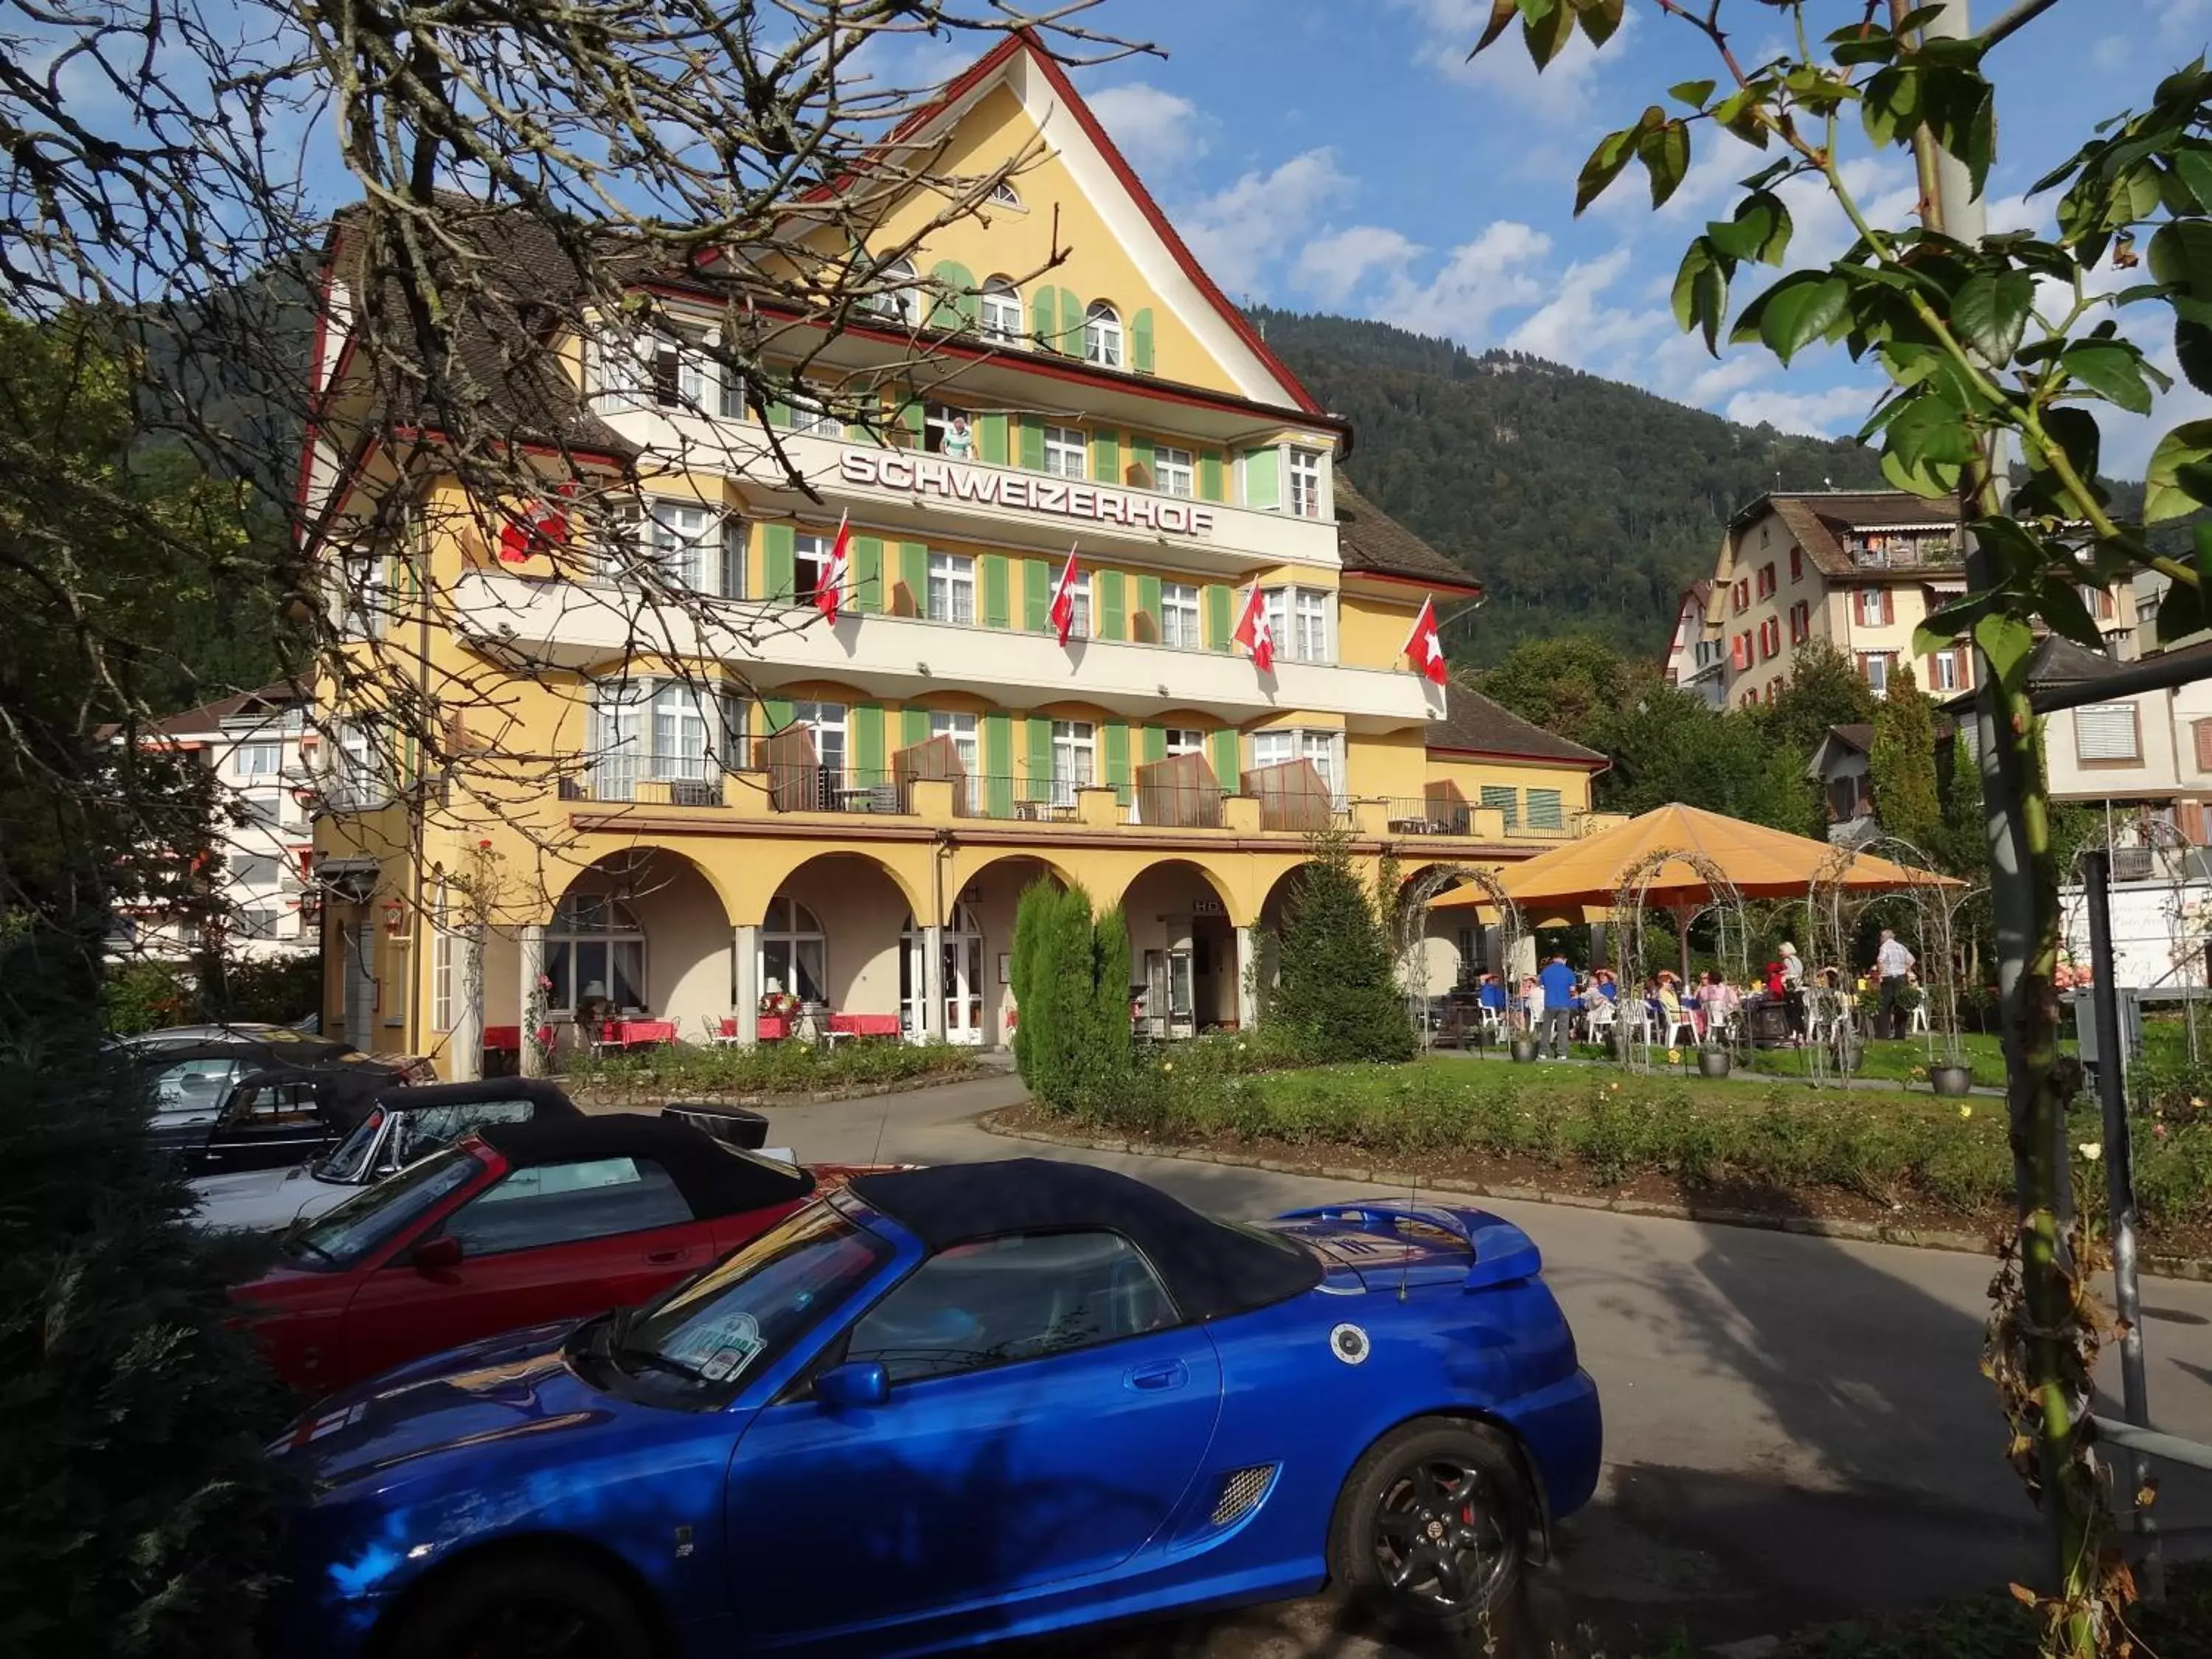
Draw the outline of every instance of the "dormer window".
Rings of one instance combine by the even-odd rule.
[[[1123,361],[1123,330],[1118,313],[1109,303],[1101,301],[1091,303],[1086,314],[1084,330],[1085,360],[1104,367],[1120,368]]]

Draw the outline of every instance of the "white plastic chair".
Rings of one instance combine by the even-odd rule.
[[[1923,994],[1923,999],[1911,1009],[1908,1020],[1908,1036],[1914,1034],[1925,1034],[1930,1030],[1926,1000]]]
[[[1595,1044],[1603,1045],[1610,1036],[1617,1020],[1617,1007],[1611,1000],[1602,1000],[1584,1010],[1585,1040]]]

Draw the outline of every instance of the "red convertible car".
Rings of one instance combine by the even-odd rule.
[[[822,1188],[840,1185],[854,1171],[840,1167],[809,1170],[736,1149],[684,1122],[628,1114],[490,1124],[326,1212],[296,1224],[279,1238],[282,1264],[231,1293],[250,1312],[279,1375],[308,1394],[328,1392],[409,1360],[491,1334],[643,1302],[775,1225]]]

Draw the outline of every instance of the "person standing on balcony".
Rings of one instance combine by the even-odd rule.
[[[1896,938],[1893,930],[1885,927],[1881,933],[1875,968],[1880,981],[1878,1026],[1883,1035],[1894,1040],[1905,1036],[1905,1012],[1899,997],[1917,960],[1915,955]]]
[[[1571,1023],[1577,988],[1577,976],[1562,953],[1555,952],[1538,976],[1541,987],[1547,1030],[1538,1034],[1540,1046],[1547,1039],[1554,1058],[1565,1059],[1571,1036]]]

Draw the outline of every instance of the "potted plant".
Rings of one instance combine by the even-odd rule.
[[[1940,1097],[1963,1097],[1970,1092],[1972,1083],[1972,1068],[1960,1058],[1954,1056],[1947,1060],[1931,1063],[1928,1069],[1929,1079],[1935,1093]]]
[[[1708,1041],[1698,1051],[1698,1068],[1701,1075],[1711,1078],[1725,1078],[1730,1075],[1732,1068],[1732,1054],[1724,1044]]]
[[[1510,1059],[1516,1063],[1534,1063],[1540,1056],[1540,1044],[1534,1034],[1530,1032],[1516,1032],[1510,1036]]]

